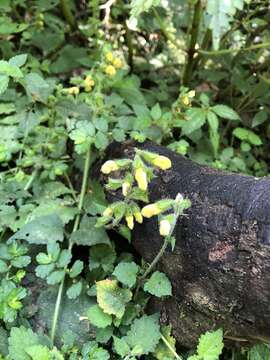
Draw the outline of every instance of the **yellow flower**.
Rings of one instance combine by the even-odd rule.
[[[103,164],[101,168],[101,172],[105,174],[110,174],[110,173],[119,169],[119,167],[116,163],[116,162],[112,160],[109,160],[107,161]]]
[[[163,170],[167,170],[167,169],[171,168],[172,165],[171,160],[167,157],[160,155],[159,155],[153,160],[153,164],[158,167],[162,169]]]
[[[78,88],[80,87],[75,86],[73,87],[71,87],[67,89],[67,93],[71,95],[75,95],[79,94],[80,89]]]
[[[124,182],[122,185],[122,194],[125,196],[127,196],[130,190],[131,186],[129,182]]]
[[[92,75],[87,75],[84,81],[84,83],[85,91],[90,92],[95,83],[91,76]]]
[[[159,231],[161,236],[168,236],[170,234],[171,226],[170,222],[167,220],[161,220],[160,223]]]
[[[148,186],[147,179],[147,175],[145,171],[141,168],[138,168],[135,172],[135,178],[138,184],[138,187],[142,190],[146,191]]]
[[[147,218],[151,218],[153,216],[160,214],[161,210],[159,208],[156,204],[150,204],[143,207],[143,208],[141,212],[142,215]]]
[[[106,65],[105,72],[105,73],[111,77],[112,77],[116,74],[116,70],[114,66],[110,65],[108,65],[107,67]]]
[[[134,219],[132,215],[129,215],[125,217],[127,224],[128,227],[131,231],[134,227]]]
[[[105,54],[105,57],[108,62],[113,62],[114,58],[112,52],[109,52]]]
[[[195,93],[196,95],[195,90],[192,90],[188,92],[189,99],[190,98],[191,98],[195,97]]]
[[[112,208],[108,207],[107,207],[102,214],[104,216],[112,216],[113,212]]]
[[[113,64],[117,70],[118,69],[119,69],[123,67],[123,63],[121,59],[120,58],[116,58],[113,60]]]
[[[181,99],[181,101],[183,105],[188,106],[190,104],[190,100],[188,95],[184,95]]]
[[[141,224],[143,222],[143,218],[141,213],[138,211],[139,212],[135,212],[134,215],[136,221]]]

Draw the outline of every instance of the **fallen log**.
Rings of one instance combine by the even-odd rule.
[[[171,159],[173,165],[171,169],[164,172],[160,171],[150,187],[150,200],[154,201],[163,198],[174,198],[179,192],[191,200],[192,206],[178,222],[175,232],[176,240],[175,251],[167,250],[158,267],[168,275],[173,285],[173,296],[163,301],[154,301],[150,310],[160,310],[162,321],[172,323],[174,334],[180,344],[190,347],[195,344],[200,334],[211,329],[222,327],[226,338],[244,343],[270,340],[270,178],[258,178],[216,170],[208,167],[199,165],[161,146],[148,142],[138,147],[167,156]],[[158,233],[157,219],[149,219],[134,228],[132,242],[136,249],[148,263],[152,261],[162,244],[162,239]],[[133,156],[135,143],[113,144],[108,150],[108,158],[112,159]]]

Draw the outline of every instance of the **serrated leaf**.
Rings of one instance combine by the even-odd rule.
[[[50,215],[38,218],[28,223],[24,226],[10,238],[9,237],[8,243],[10,243],[14,240],[24,240],[31,244],[47,244],[48,242],[52,242],[63,241],[64,236],[63,233],[63,224],[60,218],[56,215]]]
[[[91,324],[99,328],[104,328],[111,325],[112,323],[112,316],[108,314],[107,314],[97,305],[95,305],[91,307],[90,308],[87,312],[87,316]]]
[[[114,348],[115,352],[123,358],[130,353],[130,349],[127,343],[123,338],[119,338],[115,336],[113,337],[114,343]]]
[[[9,64],[19,67],[23,66],[25,63],[27,59],[27,54],[19,54],[21,55],[17,55],[13,57],[9,60]]]
[[[36,275],[41,278],[44,279],[54,270],[55,266],[55,265],[53,262],[52,264],[44,265],[38,265],[35,270]]]
[[[151,110],[151,114],[152,118],[156,121],[160,119],[162,114],[162,112],[159,104],[156,104]]]
[[[55,270],[57,271],[53,271],[47,278],[47,283],[50,285],[54,285],[60,283],[63,279],[65,275],[65,271],[63,270]]]
[[[34,332],[30,329],[26,329],[26,328],[22,326],[20,327],[14,327],[11,329],[10,336],[8,340],[9,346],[9,354],[12,360],[29,360],[31,359],[29,355],[27,354],[25,350],[31,346],[39,344],[38,343],[38,339],[37,335],[33,333]]]
[[[0,73],[1,75],[5,75],[11,77],[17,78],[21,78],[23,77],[23,73],[22,72],[19,68],[18,66],[10,64],[9,62],[2,60],[0,60]]]
[[[136,319],[131,326],[130,330],[128,331],[127,336],[123,339],[127,342],[131,349],[138,347],[140,348],[140,355],[146,355],[150,353],[150,352],[154,352],[157,345],[159,341],[161,336],[159,322],[159,316],[156,314],[149,316],[145,315],[139,319]]]
[[[9,77],[6,75],[0,75],[0,95],[4,93],[8,87],[9,81]]]
[[[50,350],[45,346],[41,345],[32,345],[34,346],[27,347],[25,350],[25,352],[29,355],[32,360],[51,360],[52,358]]]
[[[253,145],[258,146],[262,145],[262,141],[260,137],[252,131],[247,129],[238,127],[239,128],[234,129],[233,131],[233,135],[239,139],[243,141],[246,141]]]
[[[74,264],[72,266],[70,270],[69,275],[72,278],[74,278],[78,276],[81,272],[83,270],[84,264],[81,260],[76,260]]]
[[[99,281],[96,283],[97,293],[97,300],[99,305],[103,310],[106,313],[110,315],[114,315],[119,318],[120,318],[124,315],[125,309],[126,304],[130,301],[132,297],[132,292],[127,289],[123,289],[119,287],[116,280],[111,280],[107,279],[105,280]]]
[[[118,264],[114,270],[113,274],[117,279],[119,281],[123,284],[129,287],[135,286],[137,274],[139,270],[139,268],[137,264],[133,262],[122,262]]]
[[[158,296],[156,297],[168,296],[172,295],[172,287],[170,282],[166,275],[162,272],[156,271],[151,275],[150,279],[146,282],[143,289],[153,295]]]
[[[35,73],[30,73],[25,76],[24,81],[24,86],[26,91],[28,95],[34,102],[37,101],[45,103],[48,99],[49,95],[52,93],[53,89],[48,82],[43,79],[39,74]]]
[[[75,299],[81,294],[82,290],[82,282],[80,281],[78,282],[77,282],[68,288],[67,293],[68,298],[71,299]]]
[[[206,113],[204,109],[198,108],[192,108],[187,111],[187,120],[183,120],[181,124],[183,135],[188,135],[197,130],[203,126],[206,120]]]
[[[240,119],[238,114],[232,109],[226,105],[216,105],[214,106],[210,109],[220,117],[225,119],[234,120],[238,120]]]
[[[197,349],[198,356],[203,360],[217,360],[221,354],[224,346],[223,341],[223,333],[222,329],[218,329],[217,331],[211,332],[207,332],[204,334],[200,336],[199,343]]]
[[[92,246],[99,244],[105,244],[109,245],[110,241],[108,236],[104,228],[96,228],[95,226],[97,219],[97,218],[85,215],[82,219],[81,221],[79,230],[78,230],[71,235],[71,241],[77,244],[77,245]]]

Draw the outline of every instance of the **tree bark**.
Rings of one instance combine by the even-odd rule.
[[[158,267],[167,274],[173,284],[173,296],[163,301],[157,300],[153,302],[150,311],[159,310],[162,315],[162,321],[172,323],[174,334],[180,344],[189,347],[195,344],[200,334],[208,330],[223,327],[225,338],[244,343],[270,340],[270,178],[258,178],[216,170],[208,167],[199,165],[161,146],[146,142],[145,144],[137,146],[169,157],[172,161],[172,169],[165,171],[158,171],[157,176],[150,186],[150,200],[154,201],[163,198],[174,198],[179,192],[191,200],[192,206],[178,222],[175,232],[176,244],[174,251],[167,250]],[[144,220],[143,225],[137,225],[133,232],[132,243],[145,260],[150,263],[162,245],[162,239],[159,235],[157,219]],[[114,159],[133,155],[135,143],[113,144],[108,151],[108,158]]]

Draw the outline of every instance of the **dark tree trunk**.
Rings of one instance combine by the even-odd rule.
[[[174,252],[167,250],[159,266],[169,277],[173,285],[173,296],[163,301],[157,300],[152,307],[161,311],[163,320],[171,323],[176,337],[180,343],[189,347],[194,344],[201,333],[210,329],[222,327],[228,339],[246,342],[266,341],[270,339],[270,178],[258,178],[225,172],[199,165],[162,147],[148,142],[140,146],[150,151],[168,156],[172,161],[172,170],[160,171],[150,187],[151,202],[163,198],[174,198],[178,191],[193,202],[185,217],[180,218],[175,231],[176,245]],[[148,263],[154,258],[162,244],[162,240],[158,233],[157,219],[150,219],[135,227],[133,234],[133,245]],[[109,150],[109,159],[132,156],[134,144],[114,144]]]

